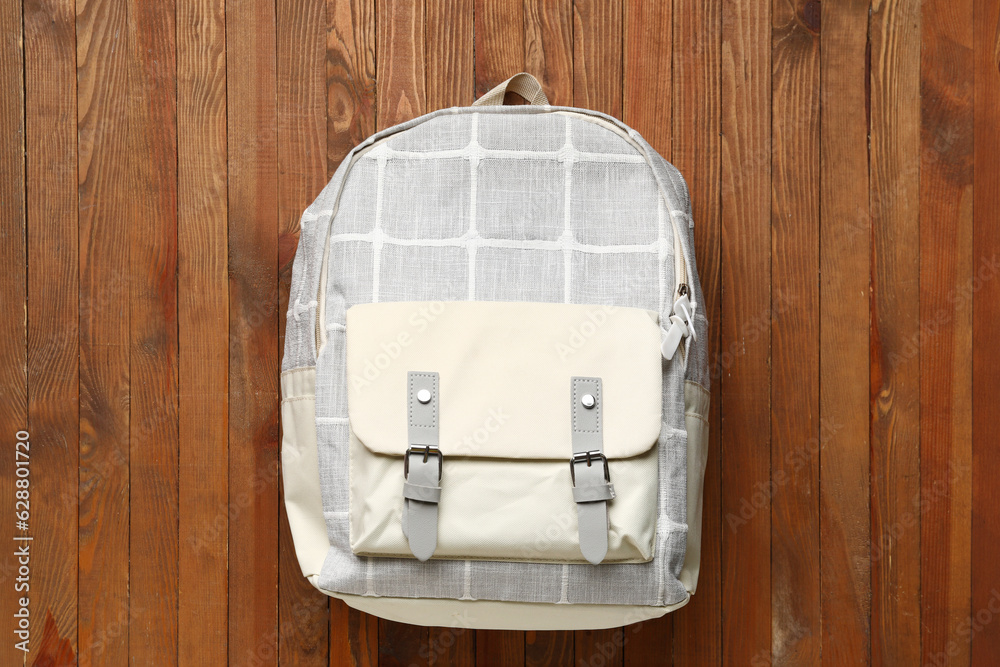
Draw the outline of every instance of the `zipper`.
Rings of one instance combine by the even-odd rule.
[[[351,159],[341,183],[330,219],[330,227],[325,239],[317,295],[315,338],[315,350],[317,355],[325,342],[326,334],[323,324],[325,320],[325,294],[328,271],[331,238],[333,234],[333,222],[339,209],[340,199],[350,171],[360,158],[395,135],[394,133],[381,138],[355,154]],[[675,297],[674,312],[670,319],[677,317],[683,318],[689,325],[683,337],[694,335],[687,267],[677,221],[668,210],[668,214],[674,237],[675,277],[676,286],[674,292]],[[646,161],[649,167],[653,168],[649,157],[637,142],[631,138],[625,130],[615,123],[606,119],[574,111],[560,110],[552,113],[572,116],[601,126],[616,134],[639,152]],[[686,304],[679,314],[677,310],[682,298]],[[664,357],[671,359],[666,354],[666,339],[664,339]]]
[[[315,351],[317,355],[325,341],[325,331],[323,325],[325,321],[325,290],[328,274],[330,243],[332,235],[333,222],[339,210],[340,199],[350,171],[363,156],[379,145],[385,142],[393,135],[389,135],[373,143],[369,146],[357,152],[351,159],[340,185],[330,217],[330,228],[325,239],[318,286],[314,338]]]

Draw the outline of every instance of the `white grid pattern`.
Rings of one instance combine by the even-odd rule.
[[[376,203],[373,230],[367,233],[346,233],[330,234],[329,243],[365,242],[372,244],[372,303],[379,303],[382,250],[387,245],[426,247],[455,247],[465,249],[468,257],[468,300],[476,300],[476,261],[478,250],[483,247],[525,250],[548,250],[561,251],[563,255],[563,282],[564,302],[569,303],[571,299],[573,253],[603,254],[652,253],[658,255],[659,311],[663,315],[669,293],[667,288],[666,263],[673,240],[673,230],[667,235],[667,209],[663,194],[659,193],[657,209],[657,239],[651,243],[607,245],[581,243],[573,234],[571,204],[574,166],[579,163],[609,163],[646,164],[646,159],[642,155],[623,153],[600,153],[580,151],[572,143],[572,117],[565,117],[565,143],[558,151],[509,150],[483,147],[478,140],[479,114],[471,114],[470,141],[464,148],[432,151],[405,151],[392,148],[386,141],[372,149],[368,156],[377,161]],[[482,236],[477,227],[478,185],[478,168],[481,161],[488,158],[523,160],[552,160],[564,165],[564,229],[558,240],[521,240]],[[392,159],[423,160],[439,160],[457,158],[468,160],[470,172],[469,228],[460,236],[447,238],[401,238],[387,235],[382,227],[386,164]],[[301,305],[297,300],[290,311],[296,316],[305,309],[316,307],[316,302]],[[325,330],[344,330],[344,321],[327,322]],[[675,217],[687,217],[683,211],[670,210],[671,226]],[[678,262],[680,253],[675,249]]]

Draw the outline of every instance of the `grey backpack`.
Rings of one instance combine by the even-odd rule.
[[[697,585],[708,410],[707,325],[695,262],[690,202],[683,178],[632,129],[600,112],[550,106],[534,77],[519,73],[469,107],[440,110],[380,132],[355,147],[301,219],[301,237],[294,263],[282,373],[282,466],[287,513],[303,575],[320,591],[381,617],[415,624],[505,629],[577,629],[614,627],[663,615],[686,604]],[[507,91],[519,92],[531,105],[501,106]]]

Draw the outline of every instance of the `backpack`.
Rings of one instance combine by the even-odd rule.
[[[695,261],[690,201],[683,177],[633,130],[603,113],[549,105],[536,79],[522,72],[467,107],[439,110],[380,132],[355,147],[301,218],[301,235],[293,266],[282,373],[282,472],[288,519],[302,573],[319,590],[369,614],[420,625],[523,630],[610,628],[661,616],[686,604],[697,587],[708,412],[707,324]],[[531,105],[502,106],[504,92],[519,92]]]

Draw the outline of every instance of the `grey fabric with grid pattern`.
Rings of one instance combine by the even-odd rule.
[[[466,300],[561,302],[639,307],[659,311],[664,320],[670,315],[674,285],[673,223],[679,227],[693,303],[703,303],[695,265],[688,191],[681,176],[634,131],[599,113],[558,107],[518,106],[461,108],[442,110],[374,135],[354,150],[302,218],[300,242],[293,269],[283,370],[316,367],[316,423],[323,506],[331,547],[318,581],[322,589],[358,595],[665,606],[684,600],[687,592],[677,578],[683,563],[686,543],[686,438],[684,404],[684,379],[708,386],[706,321],[699,306],[695,311],[696,342],[689,341],[685,355],[664,363],[662,428],[659,449],[660,487],[655,555],[651,563],[602,565],[399,559],[354,556],[348,542],[348,434],[344,344],[346,309],[355,304],[381,301]],[[329,236],[329,263],[324,322],[327,339],[317,358],[314,342],[321,263]],[[629,142],[593,119],[614,123],[628,133]]]

